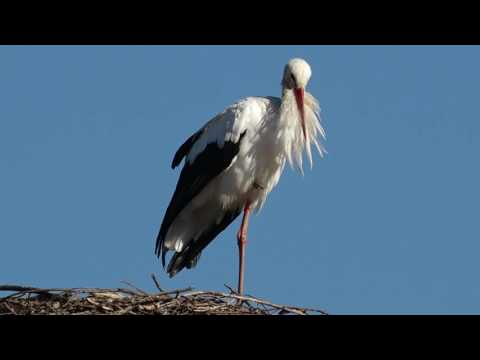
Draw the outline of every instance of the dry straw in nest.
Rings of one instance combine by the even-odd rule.
[[[278,305],[267,301],[248,296],[242,296],[236,293],[229,287],[230,293],[225,293],[209,291],[195,291],[190,288],[170,291],[163,291],[159,286],[154,276],[152,276],[159,291],[158,293],[150,294],[127,283],[133,289],[118,288],[114,289],[92,288],[55,288],[47,289],[9,285],[0,285],[0,291],[13,292],[5,297],[0,297],[0,315],[123,315],[192,315],[196,314],[205,315],[293,315],[326,314],[324,311],[293,306]]]

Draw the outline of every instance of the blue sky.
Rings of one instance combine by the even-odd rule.
[[[175,150],[190,134],[232,102],[250,95],[279,95],[283,66],[291,57],[304,57],[312,66],[313,74],[308,89],[320,101],[328,154],[323,160],[316,154],[313,171],[307,170],[304,177],[287,168],[261,213],[251,219],[246,261],[246,292],[279,303],[318,307],[337,314],[451,314],[480,313],[480,244],[478,215],[480,203],[479,139],[480,47],[454,46],[14,46],[2,46],[0,56],[0,282],[49,287],[117,287],[123,279],[147,290],[155,290],[149,274],[155,272],[162,285],[169,289],[191,286],[197,289],[224,290],[225,283],[235,287],[237,279],[236,221],[205,250],[197,268],[168,279],[154,253],[154,240],[180,171],[169,168]]]

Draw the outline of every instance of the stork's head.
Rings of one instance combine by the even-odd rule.
[[[285,66],[283,78],[282,85],[284,89],[293,89],[300,88],[304,89],[307,85],[312,73],[309,64],[305,60],[298,58],[294,58],[289,61]]]
[[[305,60],[298,58],[294,58],[289,61],[285,67],[282,82],[283,91],[293,91],[295,95],[298,111],[299,109],[302,128],[304,137],[306,136],[305,121],[304,98],[304,92],[312,73],[309,64]]]

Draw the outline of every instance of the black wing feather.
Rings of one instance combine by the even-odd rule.
[[[185,163],[180,175],[176,188],[166,212],[156,240],[156,245],[155,252],[157,256],[162,256],[162,263],[165,267],[165,257],[167,250],[164,246],[164,240],[169,228],[177,216],[200,191],[213,179],[229,166],[234,158],[238,153],[241,141],[246,132],[245,130],[241,135],[237,143],[226,141],[221,149],[216,143],[211,143],[207,145],[203,152],[199,154],[191,164]],[[193,135],[180,147],[175,156],[171,166],[178,165],[183,157],[187,155],[192,146],[199,137],[201,133],[200,131]]]
[[[202,133],[202,129],[201,129],[188,138],[179,148],[175,154],[172,162],[171,167],[173,169],[178,166],[184,157],[188,154],[191,149],[193,145],[200,136]]]

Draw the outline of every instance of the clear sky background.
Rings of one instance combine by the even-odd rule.
[[[166,289],[189,287],[224,291],[224,284],[237,285],[237,248],[235,236],[240,219],[236,221],[204,251],[198,266],[169,280],[154,253],[154,240],[180,171],[170,169],[171,158],[179,145],[208,120],[236,100],[253,95],[280,95],[280,82],[284,64],[292,57],[304,57],[312,66],[313,74],[308,89],[321,103],[323,123],[327,133],[327,155],[323,160],[316,153],[314,168],[303,176],[288,168],[260,214],[252,217],[246,261],[246,293],[281,303],[317,307],[336,314],[451,314],[480,313],[479,159],[480,151],[480,47],[444,46],[44,46],[18,47],[0,46],[0,282],[49,287],[118,287],[123,279],[152,292],[155,288],[149,274],[154,272]]]

